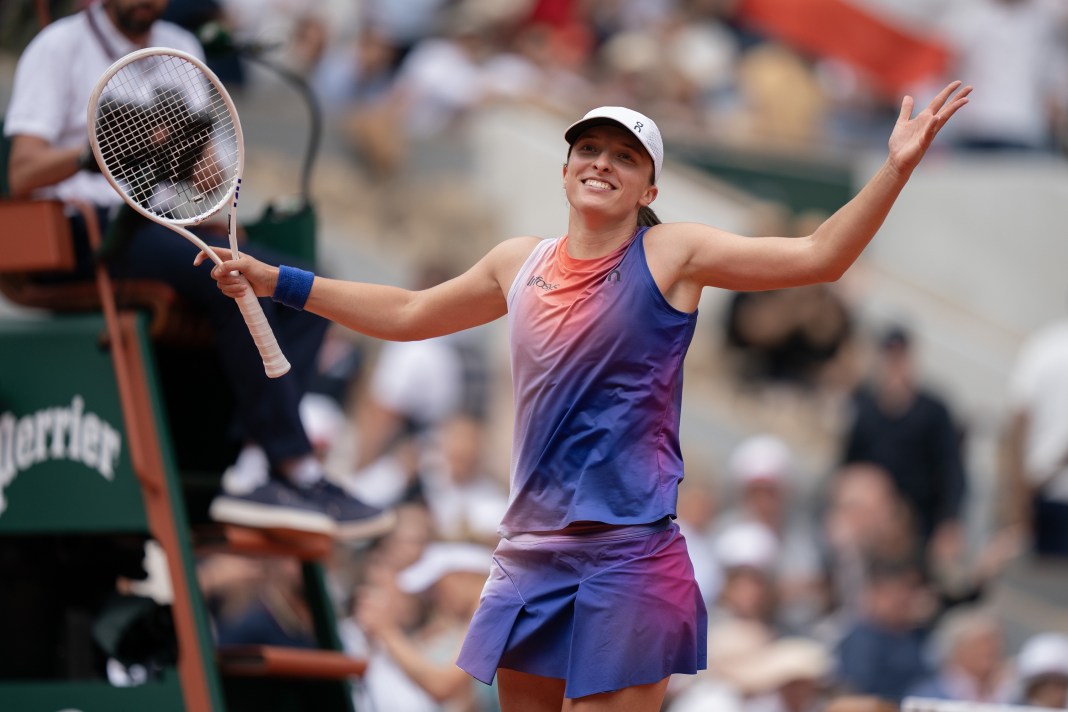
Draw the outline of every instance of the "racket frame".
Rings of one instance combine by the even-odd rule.
[[[224,263],[214,249],[188,229],[202,223],[216,215],[228,204],[227,225],[229,246],[235,260],[238,256],[236,211],[244,165],[244,138],[235,103],[216,74],[200,59],[183,51],[162,47],[151,47],[134,51],[117,60],[102,74],[92,92],[87,107],[87,123],[90,147],[104,177],[122,198],[125,203],[141,215],[176,232],[199,248],[218,266]],[[229,111],[234,129],[236,156],[236,168],[222,197],[209,209],[188,218],[167,218],[146,209],[127,192],[108,168],[96,135],[96,119],[100,98],[111,79],[128,65],[153,56],[162,57],[176,57],[193,65],[205,76]],[[252,289],[248,285],[245,297],[238,300],[238,304],[260,351],[267,375],[273,378],[283,375],[289,370],[290,365],[281,351]]]

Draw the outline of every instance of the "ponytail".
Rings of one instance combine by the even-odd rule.
[[[651,227],[655,225],[661,224],[661,221],[654,211],[649,206],[643,206],[639,208],[637,219],[637,223],[639,227]]]

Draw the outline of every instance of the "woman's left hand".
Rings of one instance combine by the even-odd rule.
[[[889,161],[904,175],[909,175],[923,157],[938,132],[953,115],[968,102],[967,96],[972,92],[972,86],[962,86],[962,82],[954,81],[945,87],[920,113],[913,118],[914,100],[912,96],[905,96],[902,102],[901,111],[889,140]]]
[[[378,638],[388,633],[400,630],[400,615],[397,598],[382,588],[369,586],[363,588],[359,591],[355,613],[357,622],[366,634],[372,638]]]

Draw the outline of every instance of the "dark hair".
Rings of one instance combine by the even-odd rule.
[[[903,326],[895,323],[885,330],[879,340],[879,345],[882,350],[900,352],[907,351],[911,342],[911,337],[909,331]]]
[[[919,582],[922,577],[922,570],[915,555],[911,553],[897,556],[871,558],[866,564],[869,583],[876,585],[882,583],[898,582],[912,580]]]
[[[639,207],[637,223],[639,227],[651,227],[655,225],[661,224],[661,221],[652,208],[645,206]]]

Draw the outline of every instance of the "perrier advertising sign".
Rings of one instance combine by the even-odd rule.
[[[73,531],[145,531],[146,525],[139,485],[132,470],[117,386],[109,353],[100,345],[104,324],[99,314],[59,320],[5,320],[0,323],[0,534]]]

